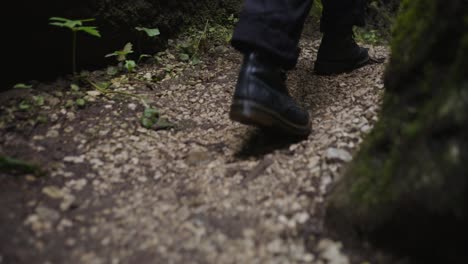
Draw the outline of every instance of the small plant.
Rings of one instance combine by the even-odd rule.
[[[354,34],[357,41],[373,45],[376,45],[385,41],[383,39],[382,37],[377,30],[371,29],[365,29],[357,28],[354,30]]]
[[[136,64],[134,60],[125,60],[124,66],[127,70],[129,72],[133,72],[136,67]]]
[[[178,53],[178,59],[184,62],[188,62],[192,65],[198,65],[201,61],[201,55],[206,52],[215,48],[219,51],[222,51],[232,39],[233,26],[239,21],[232,13],[223,24],[214,23],[209,20],[206,21],[203,28],[193,27],[189,28],[175,43],[175,47]]]
[[[133,47],[132,43],[127,43],[122,50],[115,51],[112,53],[106,55],[105,57],[116,57],[117,60],[119,64],[117,65],[121,68],[125,68],[129,72],[133,72],[136,66],[136,64],[134,60],[132,60],[128,59],[128,55],[132,53],[133,53]]]
[[[148,129],[152,128],[154,124],[155,125],[158,122],[160,115],[159,111],[157,109],[149,107],[147,107],[144,111],[140,121],[142,126]]]
[[[209,27],[209,22],[207,19],[203,31],[195,28],[190,28],[185,37],[176,43],[176,48],[178,51],[178,59],[185,62],[189,62],[193,65],[200,64],[200,53],[205,50],[207,45],[208,39],[208,34],[211,27]]]
[[[159,130],[174,128],[175,126],[174,124],[170,122],[166,119],[161,117],[159,111],[156,109],[151,107],[147,107],[144,111],[140,121],[142,126],[148,129]]]
[[[81,31],[93,36],[97,37],[101,37],[100,33],[95,26],[83,26],[84,23],[93,21],[96,19],[90,18],[92,19],[72,20],[60,17],[52,17],[48,19],[51,20],[50,25],[67,28],[71,30],[73,34],[72,43],[72,60],[73,74],[76,75],[76,40],[77,32]]]
[[[27,111],[35,109],[38,107],[41,107],[45,105],[45,99],[43,96],[39,95],[35,96],[33,96],[31,97],[20,101],[18,105],[18,109],[21,111]]]
[[[115,91],[110,89],[110,83],[94,83],[93,81],[89,80],[87,81],[98,91],[105,96],[108,96],[112,94],[135,98],[139,100],[144,108],[145,109],[140,119],[140,124],[144,127],[148,129],[159,130],[174,128],[175,124],[171,123],[166,119],[161,117],[159,111],[155,108],[149,105],[146,101],[142,96],[125,92],[119,91]]]

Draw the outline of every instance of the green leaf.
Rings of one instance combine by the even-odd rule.
[[[232,40],[232,35],[233,37],[232,33],[230,33],[226,35],[225,38],[225,42],[228,43]]]
[[[126,60],[127,55],[128,54],[122,51],[118,51],[116,52],[117,54],[117,60],[120,62],[122,62]]]
[[[70,28],[75,29],[80,26],[82,26],[82,22],[81,21],[73,20],[69,20],[71,21],[67,21],[65,24],[65,26],[69,27]]]
[[[141,120],[141,122],[142,126],[148,129],[152,129],[157,130],[166,129],[175,127],[175,124],[174,124],[163,118],[160,118],[160,114],[158,110],[154,108],[150,107],[149,107],[144,110]]]
[[[160,35],[160,32],[158,28],[151,28],[139,27],[135,27],[136,30],[145,32],[149,37],[154,37]]]
[[[126,69],[130,72],[133,72],[136,66],[136,65],[135,61],[131,60],[126,60],[125,63],[125,65],[124,65]]]
[[[112,53],[105,55],[105,57],[110,57],[117,56],[117,59],[119,62],[127,60],[126,59],[127,55],[133,53],[133,47],[132,43],[127,43],[122,50],[115,51]]]
[[[96,27],[87,26],[85,27],[78,27],[77,30],[86,32],[87,33],[93,36],[100,37],[102,36],[100,34]]]
[[[58,17],[52,17],[48,20],[51,21],[50,25],[52,25],[62,27],[67,27],[73,30],[76,26],[80,26],[82,25],[82,21],[78,20],[72,20],[64,18]]]
[[[49,20],[54,21],[60,21],[65,22],[70,20],[65,18],[59,17],[50,17]]]
[[[57,22],[53,22],[48,24],[56,26],[61,27],[66,27],[65,23]]]
[[[118,56],[120,55],[116,53],[118,52],[115,52],[105,55],[105,57],[109,57]]]
[[[197,57],[199,56],[194,56],[192,59],[191,64],[193,65],[197,65],[201,63],[201,60]]]
[[[158,119],[159,117],[159,111],[157,109],[149,107],[150,108],[146,108],[143,113],[143,117],[153,119]]]
[[[13,86],[14,89],[31,89],[32,87],[32,85],[28,85],[23,83],[19,83]]]
[[[26,110],[30,109],[31,106],[30,105],[27,101],[24,100],[20,102],[19,106],[18,106],[20,110]]]
[[[130,43],[127,43],[124,47],[122,51],[123,53],[128,54],[133,53],[133,44],[129,42]]]
[[[154,125],[155,125],[159,118],[159,112],[157,109],[150,107],[149,107],[145,109],[142,116],[141,121],[142,126],[148,129],[152,128],[153,126]]]
[[[70,86],[71,90],[76,92],[80,90],[80,87],[79,86],[75,84],[71,84]]]
[[[154,123],[151,119],[143,117],[141,120],[141,125],[145,128],[149,129],[153,127],[152,126],[154,125]]]
[[[84,107],[86,105],[86,101],[84,99],[80,98],[76,100],[76,105],[79,107]]]
[[[49,19],[50,23],[48,24],[55,26],[62,27],[66,27],[72,30],[73,31],[83,31],[91,35],[98,37],[100,37],[100,34],[95,26],[83,26],[84,21],[85,22],[90,22],[95,20],[94,18],[77,20],[73,20],[60,17],[50,17]]]
[[[108,89],[111,85],[111,83],[109,82],[101,82],[96,85],[98,85],[100,89],[104,90]]]
[[[183,53],[179,55],[180,60],[185,61],[186,61],[190,60],[190,56],[187,54]]]
[[[139,57],[140,60],[144,58],[150,58],[153,56],[146,54],[141,54]]]
[[[43,106],[45,101],[43,96],[33,96],[34,102],[36,106]]]

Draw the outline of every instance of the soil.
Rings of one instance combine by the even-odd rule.
[[[306,139],[295,139],[235,123],[227,118],[230,103],[242,57],[228,46],[219,46],[204,54],[200,64],[194,65],[178,60],[173,51],[169,50],[156,62],[140,65],[135,73],[110,76],[104,71],[92,72],[78,80],[63,78],[51,83],[35,83],[32,89],[12,89],[0,95],[0,155],[19,159],[39,166],[41,173],[0,172],[0,263],[324,263],[380,263],[381,254],[360,244],[352,248],[344,247],[342,241],[330,237],[324,227],[324,208],[327,194],[377,120],[383,92],[382,74],[386,64],[368,65],[351,73],[326,77],[314,75],[313,66],[319,42],[318,36],[305,36],[301,43],[302,51],[299,64],[289,75],[288,83],[292,96],[311,113],[313,132]],[[147,129],[142,126],[140,120],[145,108],[139,99],[121,94],[97,92],[85,79],[95,83],[110,82],[108,90],[141,96],[166,119],[176,126],[168,129]],[[371,54],[377,57],[388,56],[388,47],[369,46]],[[75,102],[82,98],[87,102],[82,107]],[[78,84],[79,88],[70,89],[72,83]]]

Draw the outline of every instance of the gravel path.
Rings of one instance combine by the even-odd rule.
[[[0,174],[0,263],[269,263],[299,263],[332,264],[363,263],[366,259],[349,255],[340,242],[327,238],[323,226],[324,199],[331,184],[339,175],[377,119],[383,87],[382,76],[384,65],[369,65],[352,73],[331,77],[319,77],[312,73],[318,41],[304,40],[302,54],[297,69],[290,73],[288,82],[293,96],[310,111],[313,121],[313,132],[306,140],[296,141],[232,123],[228,118],[228,110],[241,58],[233,49],[220,48],[205,58],[202,64],[181,69],[179,75],[160,82],[127,82],[122,78],[113,78],[113,86],[123,91],[146,96],[162,115],[178,125],[175,129],[155,131],[143,128],[138,122],[143,108],[137,100],[117,96],[106,97],[89,90],[86,99],[91,102],[81,109],[65,107],[67,96],[72,96],[70,91],[41,90],[10,95],[9,103],[28,93],[42,93],[46,103],[40,110],[50,118],[45,124],[29,126],[4,102],[0,108],[0,154],[37,161],[47,172],[46,176]],[[137,76],[148,79],[161,74],[161,68],[148,66],[139,70]],[[371,52],[380,56],[388,54],[385,47],[372,47]],[[7,115],[15,117],[15,124],[8,123]]]

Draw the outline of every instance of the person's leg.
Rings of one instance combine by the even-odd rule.
[[[230,111],[230,119],[245,124],[268,128],[285,132],[296,135],[307,135],[310,131],[310,122],[308,112],[298,106],[288,92],[286,84],[286,70],[292,69],[296,65],[299,53],[298,43],[304,23],[312,4],[312,0],[246,0],[239,22],[233,34],[232,45],[244,54],[244,61],[241,67]]]
[[[245,54],[252,51],[258,51],[269,57],[286,69],[290,69],[295,66],[299,53],[298,43],[301,35],[304,22],[308,15],[313,1],[311,0],[246,0],[237,25],[234,31],[232,42],[233,46]]]
[[[322,33],[346,33],[349,31],[351,31],[353,26],[364,26],[364,11],[366,0],[322,0],[323,10],[321,20],[320,29]]]
[[[324,7],[321,20],[321,30],[323,36],[315,64],[315,72],[318,74],[336,74],[351,71],[367,64],[369,58],[367,50],[358,46],[354,40],[353,35],[353,26],[364,26],[364,12],[366,0],[322,0],[323,6]]]

